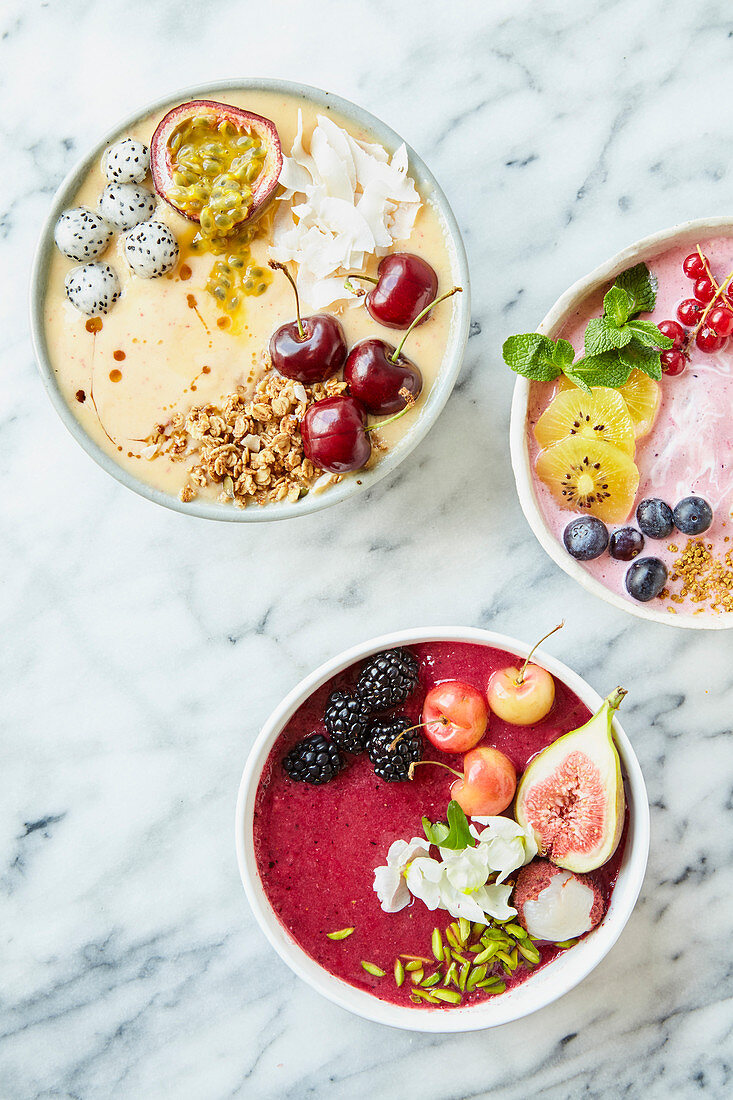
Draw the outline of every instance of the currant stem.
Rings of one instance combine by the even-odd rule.
[[[300,338],[304,339],[306,334],[302,322],[300,312],[298,290],[295,282],[292,276],[284,264],[270,260],[268,265],[274,270],[279,270],[283,272],[290,283],[294,291],[296,306],[297,325]]]
[[[713,275],[707,260],[698,244],[696,248],[708,277],[715,289],[715,293],[713,297],[706,307],[699,322],[692,332],[691,338],[695,337],[703,325],[706,319],[708,314],[727,288],[733,279],[733,271],[728,275],[721,286],[718,285],[717,281]]]
[[[551,636],[563,627],[565,622],[564,620],[538,641],[531,650],[526,659],[521,669],[518,677],[515,681],[516,685],[521,685],[524,681],[524,676],[528,665],[532,656],[538,647]]]
[[[456,286],[449,291],[436,298],[423,309],[415,318],[406,331],[390,359],[391,361],[396,363],[400,356],[405,342],[413,329],[422,319],[422,318],[438,304],[457,293],[461,293],[463,288]]]
[[[412,781],[414,773],[414,768],[418,766],[427,765],[433,765],[441,767],[447,770],[460,779],[465,779],[464,774],[441,762],[429,760],[424,760],[411,763],[408,772],[408,778]]]

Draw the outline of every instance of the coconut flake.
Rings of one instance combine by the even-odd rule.
[[[319,114],[307,153],[304,148],[302,115],[299,111],[297,132],[289,157],[285,155],[279,181],[285,189],[274,220],[271,256],[275,261],[298,263],[297,286],[306,308],[318,309],[342,301],[355,305],[359,302],[343,285],[346,273],[363,270],[368,256],[384,256],[396,240],[408,240],[422,202],[408,170],[408,157],[404,143],[391,158],[380,144],[359,142],[331,119]]]

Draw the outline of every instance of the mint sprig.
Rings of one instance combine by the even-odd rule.
[[[423,827],[427,840],[436,846],[453,850],[460,850],[474,846],[475,842],[470,833],[467,817],[458,802],[452,799],[447,808],[447,824],[443,822],[431,823],[427,817],[422,818]]]
[[[576,361],[574,350],[568,341],[561,339],[555,341],[539,333],[522,334],[509,337],[503,346],[503,359],[512,370],[533,381],[550,381],[564,374],[576,385],[587,392],[593,387],[619,388],[625,385],[633,369],[641,370],[655,380],[661,380],[660,350],[672,347],[672,341],[661,333],[653,322],[638,318],[639,313],[653,311],[656,301],[657,280],[643,262],[620,274],[604,296],[602,316],[589,320],[584,335],[584,355]]]

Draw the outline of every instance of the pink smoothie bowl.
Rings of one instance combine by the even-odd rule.
[[[671,615],[659,601],[639,603],[611,589],[592,575],[567,553],[561,541],[548,525],[539,502],[530,454],[527,420],[531,391],[531,382],[519,375],[515,384],[511,412],[510,435],[510,452],[520,504],[532,530],[543,548],[556,563],[585,589],[617,608],[640,618],[670,626],[697,629],[724,629],[733,627],[733,613],[715,613],[707,610],[696,615],[681,611]],[[733,218],[717,217],[686,222],[643,238],[617,254],[571,286],[555,303],[537,328],[539,333],[555,338],[583,305],[588,296],[610,285],[621,272],[675,245],[689,245],[691,251],[704,236],[733,236]]]
[[[621,761],[629,813],[626,846],[607,913],[601,923],[574,947],[558,956],[516,988],[482,1003],[447,1009],[413,1008],[386,1002],[335,977],[306,954],[279,921],[268,900],[259,876],[253,840],[255,798],[260,776],[275,741],[298,708],[315,691],[339,672],[381,650],[424,642],[447,641],[473,643],[502,649],[524,660],[532,647],[508,636],[476,628],[444,627],[405,630],[371,639],[342,652],[309,674],[283,699],[264,724],[250,752],[240,784],[235,817],[235,843],[240,874],[247,898],[260,928],[276,952],[297,976],[333,1003],[368,1020],[411,1031],[437,1033],[452,1033],[482,1030],[520,1019],[554,1002],[581,982],[611,950],[629,920],[642,886],[649,851],[650,829],[648,798],[642,773],[630,742],[616,719],[613,732]],[[603,703],[600,695],[566,665],[538,651],[532,659],[569,687],[593,713]]]

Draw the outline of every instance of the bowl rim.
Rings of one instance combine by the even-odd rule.
[[[653,609],[646,604],[633,602],[608,588],[566,553],[547,525],[536,495],[525,428],[531,387],[529,380],[518,375],[513,392],[510,422],[510,454],[519,500],[526,519],[538,541],[554,562],[586,590],[618,609],[648,621],[685,629],[721,630],[733,628],[733,614],[719,613],[683,614]],[[694,238],[702,231],[726,231],[733,236],[733,216],[717,216],[686,221],[643,237],[620,251],[572,284],[555,302],[545,316],[536,331],[552,337],[585,297],[654,250],[689,237]]]
[[[591,972],[612,948],[633,912],[644,878],[650,843],[650,816],[648,798],[641,768],[627,736],[615,718],[614,733],[625,777],[629,822],[626,847],[610,907],[601,924],[586,939],[539,971],[534,985],[532,978],[507,994],[479,1004],[443,1012],[414,1009],[384,1001],[333,976],[310,957],[281,925],[266,897],[259,878],[252,836],[255,797],[261,772],[277,736],[301,703],[335,674],[371,654],[389,647],[435,641],[470,642],[504,649],[524,659],[532,647],[505,634],[474,627],[416,627],[393,632],[361,642],[332,657],[302,679],[270,713],[251,748],[241,777],[235,813],[235,845],[241,881],[256,921],[273,948],[294,973],[330,1001],[363,1018],[402,1029],[429,1033],[456,1033],[486,1029],[516,1020],[543,1008],[571,990]],[[532,659],[563,681],[594,712],[603,699],[586,681],[562,662],[538,649]]]
[[[446,196],[432,172],[415,150],[381,119],[351,101],[317,87],[276,78],[232,78],[182,88],[140,108],[113,127],[76,162],[57,189],[39,235],[33,260],[29,296],[31,341],[35,358],[47,393],[62,422],[79,445],[106,472],[131,491],[159,505],[188,516],[225,522],[246,523],[284,520],[316,512],[368,490],[390,474],[417,447],[435,423],[450,396],[461,369],[470,328],[471,292],[467,257],[459,226]],[[49,263],[54,248],[53,231],[60,213],[68,207],[81,183],[106,146],[150,114],[189,99],[236,91],[265,91],[298,96],[323,108],[334,107],[348,120],[367,129],[391,152],[404,142],[408,155],[410,168],[425,201],[432,201],[441,219],[455,282],[464,292],[454,297],[452,325],[441,365],[420,414],[406,434],[371,470],[361,471],[320,493],[310,493],[296,503],[281,502],[243,509],[198,499],[185,504],[173,495],[145,483],[126,470],[89,437],[60,392],[47,348],[44,320],[44,309]]]

